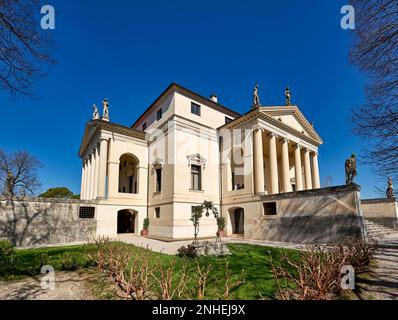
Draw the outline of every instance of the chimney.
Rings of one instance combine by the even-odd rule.
[[[214,94],[213,93],[210,97],[210,100],[216,103],[218,103],[218,99],[216,95]]]

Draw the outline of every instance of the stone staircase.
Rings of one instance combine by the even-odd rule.
[[[365,225],[367,232],[368,238],[370,239],[377,240],[382,238],[390,234],[394,233],[398,232],[397,231],[393,229],[374,222],[367,219],[365,219]]]

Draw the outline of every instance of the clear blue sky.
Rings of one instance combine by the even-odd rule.
[[[77,155],[86,121],[91,118],[93,102],[100,106],[104,96],[110,100],[110,115],[113,122],[129,126],[172,81],[208,97],[214,91],[222,104],[242,113],[250,109],[253,84],[259,82],[262,105],[284,104],[284,87],[290,86],[294,101],[309,120],[313,121],[324,142],[320,149],[321,183],[326,176],[332,176],[335,185],[344,183],[344,161],[352,153],[360,154],[362,142],[351,134],[350,110],[364,101],[364,76],[348,63],[348,51],[353,32],[340,29],[340,9],[347,1],[334,0],[330,1],[301,0],[273,1],[157,1],[57,1],[49,0],[56,10],[56,28],[53,32],[57,46],[54,55],[57,62],[46,77],[38,80],[36,90],[38,100],[11,101],[3,91],[0,96],[2,118],[0,147],[9,152],[24,149],[35,155],[45,166],[39,171],[44,190],[50,187],[66,186],[76,193],[80,192],[81,163]],[[360,165],[358,181],[362,186],[362,197],[375,197],[375,175],[371,169]]]

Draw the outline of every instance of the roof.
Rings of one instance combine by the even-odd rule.
[[[198,101],[216,110],[226,114],[234,118],[240,117],[241,115],[240,113],[236,112],[231,109],[213,101],[178,84],[176,83],[171,83],[160,95],[145,111],[134,123],[131,127],[132,128],[139,124],[141,120],[151,113],[156,106],[163,98],[167,97],[170,93],[175,92],[179,92],[185,95],[189,96]]]

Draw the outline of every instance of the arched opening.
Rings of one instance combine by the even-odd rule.
[[[244,152],[242,148],[233,148],[231,154],[231,168],[232,186],[232,190],[240,190],[245,188],[244,181]]]
[[[138,159],[134,156],[130,154],[125,154],[120,157],[119,172],[119,193],[123,193],[138,194],[138,177],[139,163]]]
[[[117,234],[135,233],[136,220],[137,216],[137,212],[133,210],[127,209],[122,210],[118,211],[117,222]]]
[[[231,209],[229,213],[230,215],[231,224],[232,228],[232,234],[243,235],[244,233],[244,209],[242,208],[234,208],[236,209]]]

